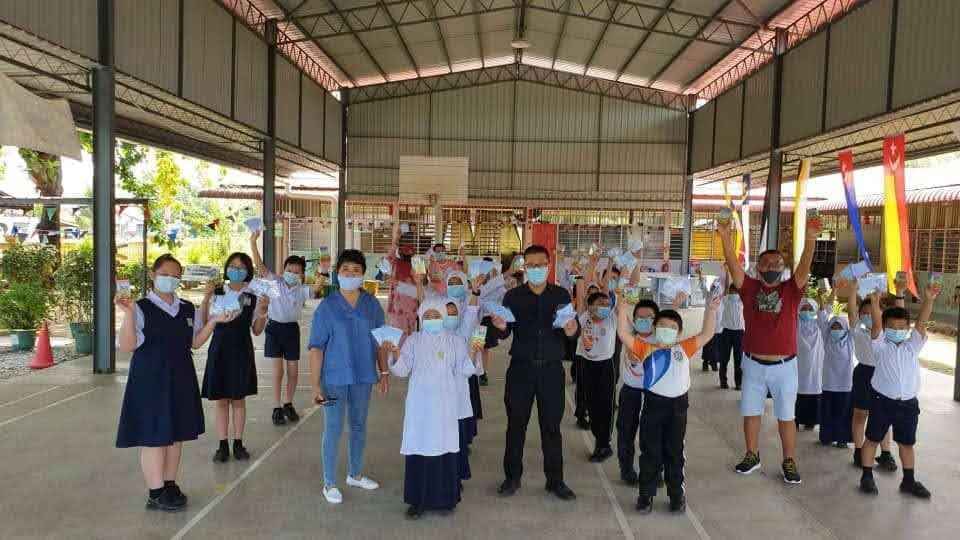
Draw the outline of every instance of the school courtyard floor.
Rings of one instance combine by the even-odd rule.
[[[466,483],[461,505],[450,515],[429,514],[416,523],[405,520],[402,499],[403,461],[399,453],[405,384],[397,381],[387,397],[376,396],[371,406],[365,473],[381,482],[381,490],[365,493],[341,484],[345,501],[332,507],[320,496],[322,412],[306,407],[309,383],[303,376],[298,401],[304,418],[295,426],[272,426],[269,367],[261,362],[260,395],[249,399],[245,443],[254,458],[215,466],[210,460],[216,444],[212,408],[206,403],[207,435],[185,447],[180,484],[191,498],[187,511],[175,515],[144,511],[144,490],[136,451],[114,449],[115,430],[125,382],[126,361],[115,376],[91,376],[89,359],[82,359],[0,384],[0,538],[339,538],[348,539],[517,538],[678,539],[955,538],[960,522],[960,406],[951,400],[951,378],[931,371],[924,371],[917,474],[935,495],[927,502],[906,499],[897,492],[898,476],[878,474],[880,497],[864,498],[855,490],[860,473],[850,465],[850,452],[817,446],[815,432],[800,434],[799,458],[804,484],[787,487],[779,478],[779,446],[768,406],[762,439],[763,473],[741,478],[731,470],[743,453],[736,391],[719,391],[713,375],[694,370],[687,438],[687,487],[689,506],[686,515],[669,514],[662,494],[652,515],[640,516],[633,509],[637,493],[620,482],[616,458],[597,466],[586,461],[592,446],[589,433],[575,429],[569,405],[563,425],[566,481],[578,495],[575,502],[562,502],[544,493],[536,414],[528,431],[523,488],[511,499],[497,497],[506,422],[502,402],[506,347],[499,348],[493,362],[490,385],[482,390],[485,416],[471,458],[474,478]],[[197,366],[202,370],[204,355],[197,354]]]

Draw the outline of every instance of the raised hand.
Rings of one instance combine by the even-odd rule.
[[[127,296],[118,296],[115,300],[116,305],[125,315],[130,315],[134,312],[134,308],[135,304],[131,298]]]
[[[491,317],[491,321],[495,327],[504,332],[507,328],[507,322],[502,318],[493,314]]]
[[[240,312],[236,311],[225,311],[211,317],[211,322],[218,324],[224,324],[228,323],[232,321],[238,316]]]

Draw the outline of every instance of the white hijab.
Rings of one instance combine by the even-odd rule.
[[[832,359],[841,359],[847,362],[853,355],[853,340],[851,335],[848,320],[835,316],[830,319],[828,325],[823,329],[824,337],[824,349],[826,354]],[[843,338],[838,341],[833,339],[832,335],[832,327],[834,323],[838,323],[842,327],[845,332]]]
[[[824,351],[823,345],[824,339],[823,333],[819,325],[819,319],[815,319],[808,321],[798,318],[798,353],[812,360],[818,359],[822,362]],[[802,311],[805,306],[809,306],[813,308],[814,314],[818,315],[819,306],[815,300],[808,298],[804,298],[801,302],[799,308]]]

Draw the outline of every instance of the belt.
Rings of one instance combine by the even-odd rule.
[[[746,356],[755,362],[762,365],[776,365],[788,363],[796,358],[796,356],[792,355],[779,360],[768,360],[756,358],[748,353],[744,353],[745,357]]]

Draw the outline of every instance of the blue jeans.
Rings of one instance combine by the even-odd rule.
[[[348,474],[355,478],[361,475],[363,464],[363,456],[366,439],[366,431],[367,417],[373,384],[355,384],[351,385],[325,385],[325,396],[337,399],[332,405],[324,407],[325,424],[322,445],[322,451],[324,482],[326,486],[334,486],[336,482],[337,463],[339,443],[343,427],[344,413],[349,414],[349,428],[350,432],[348,444],[349,460]]]

